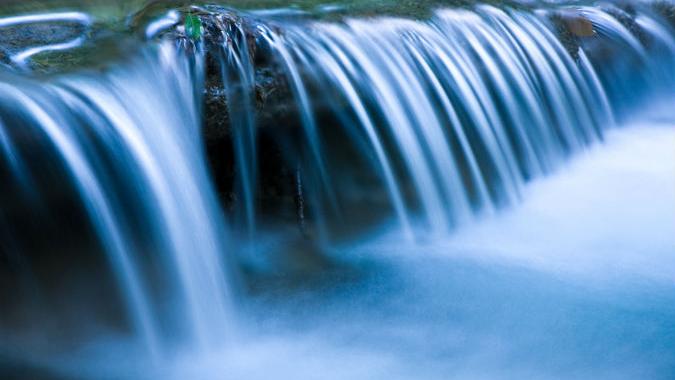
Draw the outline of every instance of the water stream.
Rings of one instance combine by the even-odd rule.
[[[53,50],[65,50],[84,44],[85,38],[20,51],[11,57],[16,67],[0,68],[0,176],[5,184],[0,197],[0,269],[4,315],[0,317],[0,374],[52,378],[257,378],[344,379],[552,378],[667,379],[675,375],[675,295],[672,291],[675,248],[675,115],[671,110],[675,80],[675,35],[666,17],[645,5],[629,12],[608,3],[591,6],[531,11],[481,5],[468,9],[442,9],[425,21],[396,18],[348,18],[340,22],[287,19],[236,12],[217,6],[168,11],[148,24],[126,59],[105,66],[45,77],[29,71],[31,57]],[[19,23],[75,20],[91,28],[90,16],[76,12],[0,18],[0,28]],[[291,200],[296,226],[262,206]],[[275,115],[260,107],[268,96],[282,99]],[[199,38],[180,23],[199,16]],[[220,165],[221,154],[232,156],[232,166]],[[213,115],[213,97],[226,105]],[[592,28],[592,36],[583,36],[578,27]]]

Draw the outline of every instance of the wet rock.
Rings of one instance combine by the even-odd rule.
[[[7,50],[1,47],[0,48],[0,66],[5,66],[10,67],[8,66],[12,63],[11,62],[10,56],[11,56]]]
[[[665,19],[669,23],[671,27],[675,28],[675,3],[667,0],[659,0],[651,3],[651,8],[659,15]]]
[[[197,54],[204,54],[206,74],[205,78],[203,136],[211,168],[222,203],[231,214],[236,214],[243,201],[237,189],[239,166],[236,161],[234,141],[237,123],[233,123],[228,96],[250,95],[250,104],[254,108],[257,152],[256,157],[258,179],[256,197],[257,207],[265,214],[278,216],[291,223],[297,222],[297,204],[293,165],[284,152],[290,146],[301,146],[301,126],[296,104],[286,77],[264,42],[257,27],[259,21],[251,16],[242,17],[230,10],[220,7],[189,7],[181,10],[182,14],[199,17],[204,29],[202,38],[197,40],[186,35],[181,25],[158,37],[174,40]],[[227,64],[227,56],[230,52],[249,62],[252,66],[253,83],[243,83],[237,78],[229,78],[226,92],[223,74]]]
[[[87,34],[88,30],[86,26],[77,23],[67,22],[57,22],[53,23],[40,23],[20,25],[2,28],[0,35],[0,61],[8,65],[13,65],[11,57],[30,48],[59,44],[74,40],[82,36]]]
[[[577,37],[591,37],[595,35],[595,31],[592,22],[579,13],[573,12],[562,12],[561,17],[562,21],[571,34]]]
[[[50,23],[44,24],[36,23],[3,28],[0,34],[0,46],[9,52],[14,53],[35,46],[40,46],[59,43],[77,38],[84,34],[88,28],[76,23]]]
[[[613,17],[629,31],[632,35],[636,37],[641,44],[648,45],[649,41],[648,35],[637,22],[635,18],[636,16],[636,12],[633,6],[629,4],[625,4],[623,8],[612,5],[605,5],[600,8]]]
[[[596,35],[592,22],[576,11],[557,11],[549,15],[549,18],[553,24],[557,35],[563,46],[574,60],[579,60],[579,51],[581,43],[581,39],[592,37]]]

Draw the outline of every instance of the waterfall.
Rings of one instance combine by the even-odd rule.
[[[631,110],[634,105],[672,88],[674,77],[670,68],[675,59],[675,52],[671,27],[652,12],[642,12],[632,16],[622,10],[612,6],[606,6],[600,9],[585,7],[581,8],[581,13],[592,22],[599,37],[597,41],[612,48],[596,49],[594,43],[589,43],[588,49],[592,59],[596,60],[604,68],[599,73],[601,81],[616,109],[621,113]]]
[[[617,8],[580,7],[565,11],[593,26],[593,39],[572,35],[573,45],[561,41],[553,11],[529,11],[480,6],[470,9],[438,10],[426,21],[397,18],[345,19],[340,22],[257,19],[217,7],[199,8],[207,28],[202,41],[194,41],[178,27],[181,14],[174,9],[149,25],[143,35],[150,41],[129,59],[106,68],[47,78],[7,71],[0,72],[0,172],[12,194],[0,199],[7,207],[0,215],[0,226],[56,212],[83,213],[88,224],[76,231],[86,237],[90,228],[96,235],[95,249],[104,251],[123,298],[125,312],[135,334],[155,358],[165,357],[173,344],[193,350],[213,350],[231,338],[236,326],[232,303],[237,250],[231,230],[247,230],[251,242],[266,215],[261,211],[263,160],[284,166],[298,210],[298,221],[304,231],[306,209],[320,239],[331,237],[331,226],[352,224],[354,212],[372,214],[383,203],[406,241],[445,236],[459,226],[521,201],[526,183],[555,171],[571,157],[600,142],[622,113],[649,95],[675,85],[675,44],[670,27],[654,13],[639,11],[630,26]],[[232,222],[227,224],[212,176],[232,176],[211,169],[204,141],[207,116],[225,123],[234,161]],[[34,240],[58,242],[70,216],[57,217],[48,227],[32,225],[1,232],[17,241],[3,243],[17,251],[32,251]],[[204,115],[205,96],[222,99],[225,111],[217,115]],[[279,109],[264,110],[267,85]],[[41,49],[18,55],[22,64]],[[272,156],[266,148],[272,145],[282,154]],[[625,52],[627,59],[615,60],[616,52]],[[79,21],[90,27],[88,16]],[[220,87],[213,89],[214,75]]]
[[[224,341],[231,316],[225,262],[225,227],[207,172],[200,136],[200,96],[202,63],[199,56],[190,58],[168,42],[149,49],[119,67],[99,73],[84,73],[46,82],[33,81],[6,75],[0,84],[0,116],[5,159],[21,182],[26,183],[33,175],[21,158],[31,155],[32,148],[49,151],[40,158],[54,162],[62,181],[71,182],[106,252],[124,295],[130,319],[150,351],[158,357],[166,341],[181,336],[197,347],[207,347]],[[163,290],[152,294],[147,265],[161,274]],[[49,197],[50,188],[35,188],[35,192]],[[160,300],[167,297],[172,306],[168,309]],[[22,206],[29,209],[38,205],[29,202]]]
[[[420,224],[432,234],[439,235],[472,217],[518,201],[524,184],[531,179],[550,172],[572,154],[603,138],[604,131],[614,125],[613,109],[597,72],[582,49],[576,61],[559,41],[548,19],[526,12],[481,6],[473,10],[441,10],[428,22],[388,18],[373,20],[349,19],[342,23],[306,22],[279,27],[263,22],[254,25],[262,50],[271,55],[279,74],[285,77],[298,112],[298,126],[303,129],[312,164],[304,170],[316,173],[316,192],[335,191],[341,181],[325,167],[325,128],[319,128],[316,120],[324,116],[320,105],[328,105],[338,125],[356,139],[362,139],[360,155],[367,157],[387,191],[390,204],[406,236],[413,237],[412,226]],[[232,99],[251,99],[251,81],[256,71],[241,25],[224,43],[225,87],[239,91]],[[255,186],[255,138],[250,131],[256,114],[242,117],[241,112],[252,107],[238,106],[230,119],[237,146],[240,175],[247,213],[252,213],[250,190]],[[590,19],[614,30],[618,27],[598,20],[587,10]]]

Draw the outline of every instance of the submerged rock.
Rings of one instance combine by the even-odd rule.
[[[30,60],[35,56],[41,54],[48,54],[54,51],[63,51],[79,47],[90,37],[92,19],[87,14],[75,12],[62,12],[60,13],[28,14],[11,17],[0,18],[0,28],[2,32],[0,36],[0,46],[11,65],[21,69],[26,69],[30,67]]]
[[[3,28],[0,37],[0,43],[4,49],[10,52],[15,53],[30,47],[46,45],[52,44],[74,39],[81,36],[86,33],[87,29],[85,26],[75,23],[54,23],[42,24],[38,23],[34,24],[20,25]]]

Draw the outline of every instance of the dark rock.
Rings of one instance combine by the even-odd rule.
[[[11,56],[7,50],[0,46],[0,67],[4,66],[8,67],[11,65],[11,61],[10,56]]]
[[[67,23],[40,23],[20,25],[3,28],[0,34],[0,46],[12,54],[30,47],[48,45],[58,43],[75,39],[86,33],[87,27],[77,23]]]
[[[651,7],[656,13],[662,17],[669,23],[671,27],[675,28],[675,3],[667,0],[658,0],[651,3],[650,4]]]
[[[558,11],[550,13],[549,17],[554,27],[559,40],[565,49],[576,62],[579,58],[579,51],[581,44],[581,39],[586,38],[593,37],[595,34],[592,23],[577,12],[571,11]]]
[[[618,6],[610,5],[605,5],[600,8],[613,17],[627,29],[632,35],[636,37],[641,44],[646,45],[649,43],[648,35],[637,22],[635,18],[636,16],[636,11],[632,5],[624,5],[623,9]]]

